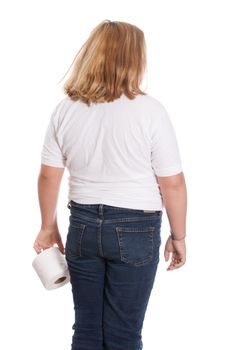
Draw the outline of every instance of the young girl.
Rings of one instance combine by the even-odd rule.
[[[167,270],[177,269],[185,263],[186,257],[185,237],[186,229],[186,187],[175,132],[165,107],[155,98],[139,89],[146,70],[146,48],[144,34],[139,28],[128,23],[105,20],[94,29],[76,57],[71,74],[64,86],[65,97],[58,103],[51,117],[45,137],[42,151],[41,168],[38,180],[38,190],[42,221],[41,229],[34,243],[34,248],[37,253],[56,244],[65,255],[69,268],[75,314],[74,331],[71,346],[72,350],[126,350],[141,350],[143,346],[141,333],[146,310],[155,278],[160,256],[162,212],[165,206],[171,230],[164,249],[164,257],[167,262],[171,253],[171,261]],[[69,210],[69,226],[64,248],[57,224],[56,209],[59,187],[66,166],[69,171],[69,190],[67,206]]]

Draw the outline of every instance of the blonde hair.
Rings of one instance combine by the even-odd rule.
[[[134,25],[124,22],[113,22],[109,20],[104,20],[93,29],[89,37],[80,49],[72,62],[73,68],[70,76],[63,86],[64,91],[73,101],[80,100],[90,106],[91,102],[108,102],[113,101],[124,94],[130,99],[134,99],[137,94],[146,95],[139,87],[146,71],[146,48],[145,39],[143,31]]]

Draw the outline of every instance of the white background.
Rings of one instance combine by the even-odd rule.
[[[233,256],[234,214],[233,171],[234,63],[233,37],[234,27],[232,1],[185,0],[137,1],[28,1],[7,1],[0,3],[1,62],[0,67],[1,87],[1,183],[1,282],[0,315],[2,323],[0,345],[1,349],[69,350],[74,316],[70,284],[53,291],[45,290],[31,265],[36,254],[33,248],[33,242],[40,228],[40,215],[37,194],[37,179],[40,167],[40,155],[45,130],[54,107],[63,96],[61,80],[69,68],[77,52],[94,27],[104,19],[125,21],[136,25],[144,31],[147,45],[148,65],[147,92],[161,101],[169,112],[177,134],[188,191],[187,248],[187,261],[183,267],[174,271],[166,271],[168,264],[164,260],[163,251],[169,228],[165,211],[162,228],[161,258],[146,315],[143,331],[144,350],[173,350],[221,349],[230,350],[234,348],[233,334]],[[60,231],[64,241],[67,233],[69,212],[67,208],[68,176],[67,168],[62,181],[58,207],[58,216]]]

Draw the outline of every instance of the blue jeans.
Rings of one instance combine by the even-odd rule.
[[[72,327],[73,331],[71,350],[138,350],[143,349],[142,335],[141,335],[146,309],[154,282],[159,261],[159,250],[161,243],[161,231],[162,211],[148,212],[136,209],[129,209],[101,204],[80,204],[70,200],[67,206],[70,210],[69,225],[65,247],[65,255],[70,274],[70,280],[73,298],[75,315],[75,321]]]

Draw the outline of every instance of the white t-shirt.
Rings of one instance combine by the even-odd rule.
[[[94,103],[89,107],[81,101],[72,101],[67,95],[59,102],[53,112],[47,129],[41,154],[41,163],[49,166],[67,168],[70,175],[68,179],[69,185],[68,199],[83,204],[105,204],[124,208],[150,210],[163,210],[163,202],[155,175],[160,176],[170,176],[182,172],[182,166],[175,132],[165,107],[154,97],[147,95],[139,95],[133,100],[128,99],[124,94],[120,98],[108,103]]]

